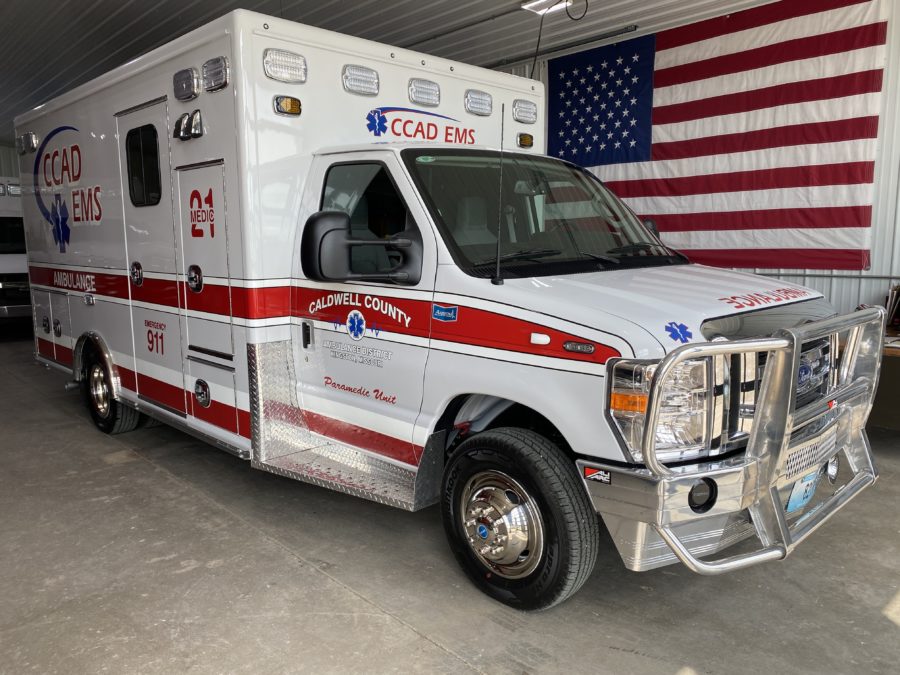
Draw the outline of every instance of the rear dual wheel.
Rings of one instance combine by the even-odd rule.
[[[109,368],[95,348],[89,347],[84,356],[81,382],[82,394],[95,426],[106,434],[124,433],[135,429],[140,421],[140,412],[115,400]]]
[[[495,599],[520,609],[546,609],[566,599],[581,587],[593,569],[599,545],[599,532],[596,513],[573,463],[549,440],[531,431],[512,428],[501,428],[480,433],[462,443],[450,458],[444,473],[442,496],[442,511],[444,526],[452,551],[465,572],[480,589]]]

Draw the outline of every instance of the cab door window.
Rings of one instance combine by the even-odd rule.
[[[384,165],[376,162],[338,164],[330,167],[326,175],[321,207],[323,211],[342,211],[349,214],[352,234],[355,239],[386,239],[414,227],[409,211]],[[382,246],[353,246],[351,250],[351,272],[367,274],[390,272],[402,259],[402,252]]]

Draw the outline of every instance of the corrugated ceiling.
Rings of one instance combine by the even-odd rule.
[[[13,117],[236,8],[250,9],[325,28],[478,65],[492,67],[529,58],[534,52],[539,16],[520,9],[521,0],[161,0],[0,0],[0,144],[13,145]],[[587,15],[576,23],[560,12],[546,16],[541,46],[543,52],[590,40],[633,23],[639,25],[636,35],[761,4],[771,0],[588,0]],[[575,0],[570,11],[576,16],[583,12],[585,0]]]

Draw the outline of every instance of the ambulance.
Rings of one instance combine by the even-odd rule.
[[[877,389],[885,315],[878,307],[839,316],[819,292],[772,279],[697,265],[669,247],[594,176],[570,163],[546,157],[544,89],[541,83],[244,11],[235,11],[16,118],[38,362],[64,370],[81,388],[93,423],[106,434],[132,431],[150,419],[171,425],[247,460],[254,468],[412,511],[439,504],[450,547],[467,576],[490,597],[522,609],[548,608],[573,594],[588,579],[598,554],[602,522],[626,567],[639,572],[678,562],[701,574],[717,574],[784,557],[877,478],[864,427]]]
[[[32,315],[28,282],[28,270],[21,203],[19,177],[0,176],[0,330],[8,319],[17,320],[25,320]]]

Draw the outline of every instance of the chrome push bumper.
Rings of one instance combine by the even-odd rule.
[[[646,467],[621,467],[590,461],[577,462],[597,511],[601,514],[628,568],[643,571],[679,561],[697,573],[714,575],[785,557],[799,544],[878,477],[864,427],[875,395],[883,348],[884,310],[871,308],[776,333],[770,338],[690,344],[675,350],[661,361],[651,382],[642,447]],[[661,463],[656,456],[655,440],[663,387],[677,365],[689,359],[763,352],[768,354],[745,453],[740,456],[672,468]],[[843,346],[829,391],[817,401],[795,409],[802,344],[829,337]],[[717,495],[710,508],[697,513],[687,498],[692,488],[705,478]],[[812,482],[810,498],[799,508],[788,508],[795,486],[802,481]],[[754,536],[757,542],[736,555],[710,560],[708,556]],[[820,478],[818,473],[836,456],[837,475]]]

